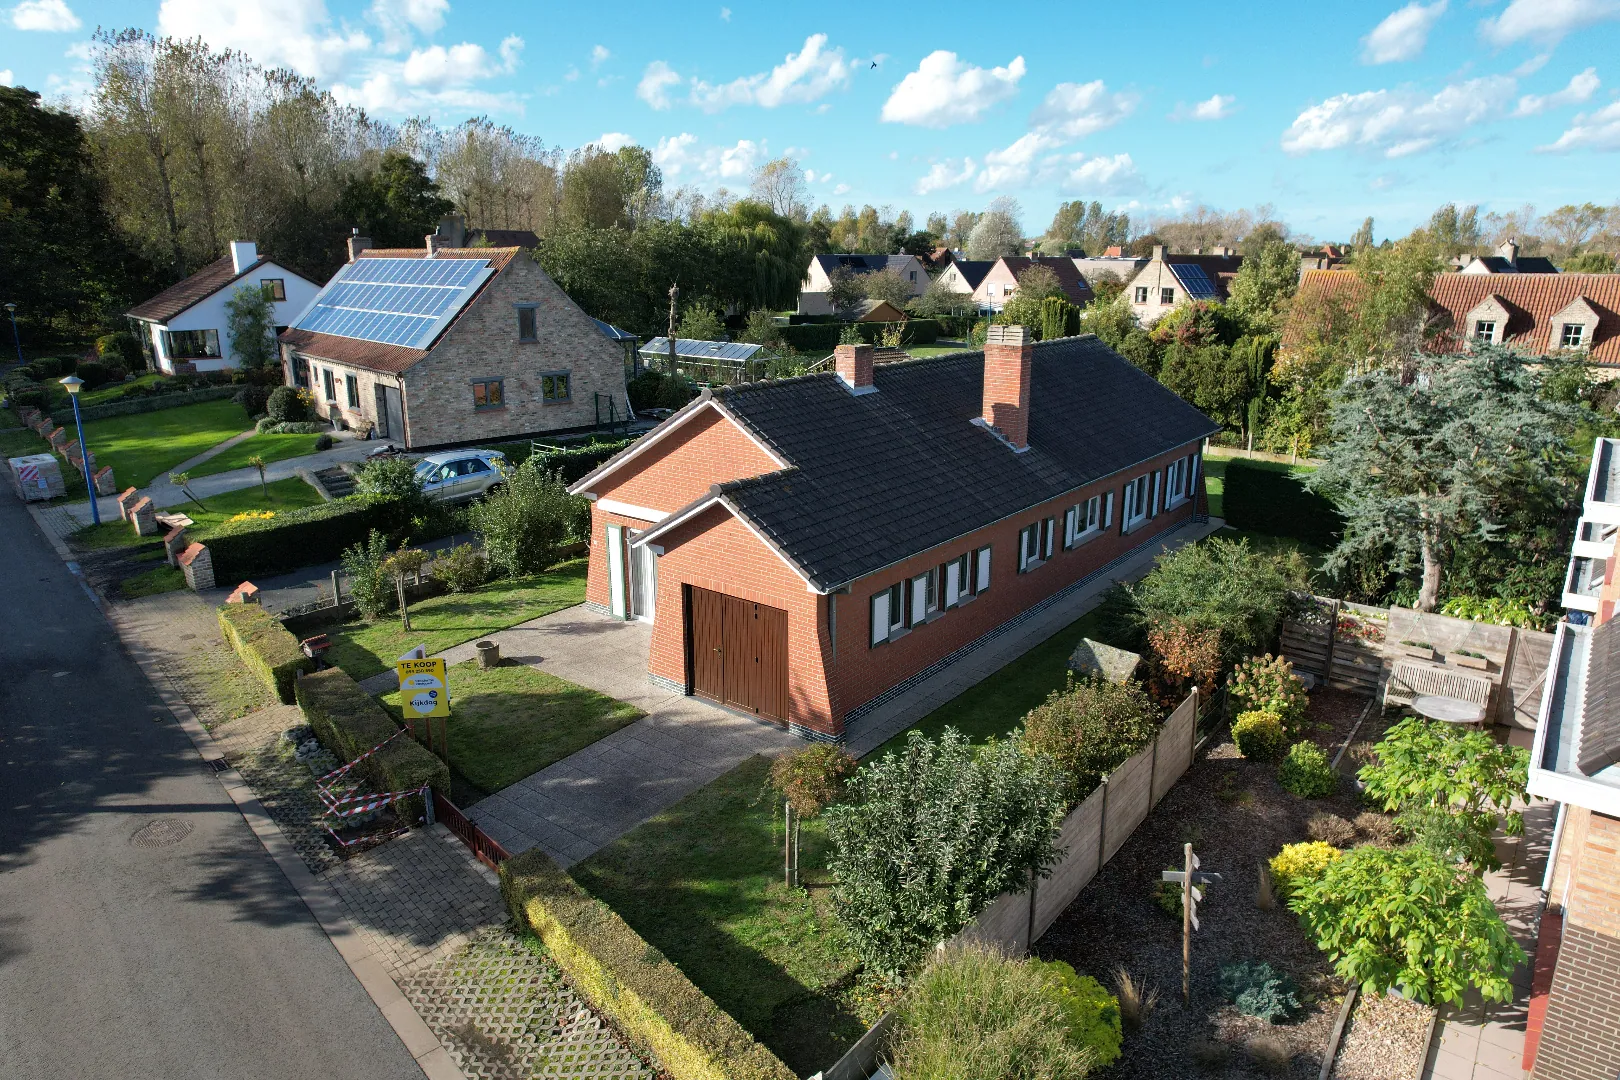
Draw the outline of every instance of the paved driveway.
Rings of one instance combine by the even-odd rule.
[[[652,626],[610,618],[578,605],[493,635],[505,656],[629,703],[648,713],[645,717],[470,807],[469,816],[513,854],[538,845],[565,867],[579,861],[754,755],[802,747],[805,743],[778,728],[653,684],[645,674]],[[452,664],[472,657],[475,653],[470,643],[443,653]]]

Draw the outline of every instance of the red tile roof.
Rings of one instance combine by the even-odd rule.
[[[129,317],[160,324],[165,324],[204,299],[225,288],[267,262],[269,258],[261,257],[240,274],[236,273],[231,255],[227,255],[201,268],[195,273],[126,312]]]
[[[1466,345],[1466,315],[1489,297],[1497,296],[1509,310],[1504,344],[1535,355],[1545,354],[1551,341],[1554,317],[1578,299],[1584,298],[1600,316],[1588,356],[1594,364],[1620,365],[1620,274],[1527,274],[1473,275],[1453,272],[1437,275],[1430,290],[1431,308],[1440,331],[1429,345],[1436,352],[1460,351]],[[1301,345],[1312,322],[1331,302],[1352,310],[1361,296],[1365,285],[1354,271],[1310,270],[1303,275],[1283,335],[1283,349]]]

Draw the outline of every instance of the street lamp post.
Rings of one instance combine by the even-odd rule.
[[[16,303],[7,302],[4,306],[9,316],[13,331],[14,343],[16,350],[19,364],[23,363],[23,358],[20,346],[20,337],[15,317]]]
[[[87,483],[93,524],[98,526],[101,522],[95,480],[87,448],[78,402],[78,395],[84,381],[73,374],[58,381],[67,389],[73,404],[75,422],[84,470]]]

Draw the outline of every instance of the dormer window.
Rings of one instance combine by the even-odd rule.
[[[1561,328],[1560,337],[1560,347],[1566,349],[1580,349],[1586,345],[1585,335],[1586,327],[1581,323],[1564,323]]]
[[[1494,319],[1481,319],[1474,322],[1472,337],[1475,341],[1492,342],[1496,341],[1497,323]]]

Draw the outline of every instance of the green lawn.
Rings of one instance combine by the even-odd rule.
[[[333,644],[325,658],[359,680],[393,668],[397,658],[416,644],[425,644],[429,656],[472,639],[583,602],[588,561],[580,559],[562,564],[547,573],[519,578],[496,580],[471,593],[443,595],[411,604],[410,614],[414,630],[404,631],[397,615],[385,617],[373,623],[349,622],[327,632]]]
[[[157,411],[86,422],[88,445],[98,465],[112,465],[119,488],[148,486],[155,478],[196,455],[248,429],[252,425],[242,407],[227,399]],[[70,426],[69,437],[78,437]]]
[[[200,477],[250,467],[249,457],[261,456],[266,464],[316,453],[315,444],[320,434],[257,434],[224,451],[215,457],[189,470],[191,477]]]
[[[483,792],[491,794],[581,749],[644,715],[637,708],[520,663],[509,662],[490,670],[482,670],[474,660],[449,667],[451,711],[447,724],[450,766]],[[402,717],[398,690],[378,699],[397,719]]]
[[[203,541],[223,523],[236,514],[260,510],[285,511],[316,504],[322,501],[320,495],[309,485],[296,477],[268,484],[267,492],[256,485],[204,499],[206,511],[191,502],[166,508],[166,512],[183,513],[195,522],[189,533],[194,539]],[[88,550],[132,546],[143,541],[136,537],[130,524],[114,517],[98,526],[89,526],[73,534],[71,538],[75,546]]]
[[[572,873],[588,891],[602,900],[801,1077],[831,1066],[876,1017],[858,1015],[852,990],[859,961],[833,913],[825,867],[827,841],[819,820],[806,821],[801,831],[801,879],[808,888],[789,890],[782,879],[782,813],[766,784],[770,761],[756,756],[574,867]]]
[[[186,588],[186,583],[183,571],[177,567],[169,566],[166,562],[151,569],[124,579],[120,584],[120,591],[125,599],[132,599]]]
[[[902,346],[907,353],[914,357],[928,357],[961,352],[971,347],[960,345],[939,346],[941,345],[913,346]]]

